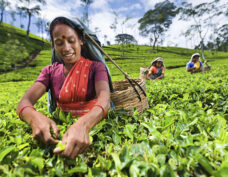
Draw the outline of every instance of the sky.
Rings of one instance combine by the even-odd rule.
[[[138,21],[148,10],[153,9],[156,3],[162,2],[165,0],[95,0],[89,7],[89,28],[96,33],[101,43],[106,45],[109,40],[113,45],[115,42],[115,36],[121,33],[125,33],[133,35],[138,42],[138,44],[150,44],[148,37],[142,37],[139,33],[139,25]],[[64,16],[68,17],[75,16],[81,19],[83,12],[83,8],[82,4],[80,0],[46,0],[46,5],[42,7],[42,11],[40,16],[48,22],[52,21],[56,17],[60,16]],[[169,29],[165,34],[162,46],[177,46],[181,47],[192,48],[199,43],[199,39],[197,36],[187,40],[182,34],[187,30],[189,26],[192,22],[190,21],[186,22],[178,20],[180,16],[176,16],[173,20],[173,22]],[[210,1],[208,0],[170,0],[170,2],[174,2],[178,6],[181,2],[186,1],[195,5],[201,3]],[[37,18],[33,17],[32,22],[31,32],[41,36],[41,33],[37,31],[37,29],[34,24]],[[110,28],[111,25],[114,21],[115,16],[117,19],[118,23],[116,32]],[[11,9],[14,9],[16,6],[21,4],[15,0],[7,0],[11,2]],[[216,19],[220,24],[227,23],[227,18],[225,19]],[[10,17],[9,13],[4,19],[10,24]],[[17,16],[17,20],[13,24],[20,27],[19,22],[20,21]],[[25,26],[27,25],[27,18],[23,18],[22,20]],[[129,16],[129,20],[125,23],[124,22]],[[30,6],[34,6],[36,4],[30,4]],[[220,0],[225,2],[228,0]],[[107,36],[106,38],[103,36]]]

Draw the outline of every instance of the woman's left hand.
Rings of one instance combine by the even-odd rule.
[[[66,147],[64,151],[62,151],[58,148],[56,148],[54,149],[54,153],[58,154],[61,156],[63,156],[68,157],[72,159],[76,157],[77,155],[81,153],[90,145],[89,136],[89,130],[79,121],[78,121],[75,123],[67,130],[62,139],[62,145],[63,143]]]

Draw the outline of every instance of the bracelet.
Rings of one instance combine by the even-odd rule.
[[[23,121],[21,117],[21,114],[24,109],[28,107],[33,108],[36,112],[36,110],[33,106],[27,105],[29,106],[25,106],[20,109],[18,113],[19,118],[22,122]]]
[[[104,114],[103,119],[106,117],[106,112],[104,108],[102,108],[104,107],[98,104],[96,105],[94,105],[94,107],[97,106],[101,108],[103,112],[103,116]]]

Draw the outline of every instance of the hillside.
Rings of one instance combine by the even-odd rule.
[[[152,46],[139,46],[135,45],[133,46],[125,45],[125,53],[122,57],[122,51],[121,46],[117,45],[111,45],[113,46],[108,46],[104,48],[107,53],[115,60],[117,64],[133,78],[139,78],[139,71],[140,67],[146,67],[150,66],[151,61],[158,57],[163,57],[165,66],[168,70],[174,68],[185,68],[186,64],[190,59],[193,53],[200,53],[200,51],[198,50],[189,49],[177,47],[158,47],[158,50],[152,50]],[[205,51],[205,57],[209,64],[212,64],[216,62],[223,62],[228,61],[228,53],[222,52],[215,52]],[[107,60],[108,65],[114,80],[124,79],[124,77],[120,77],[120,73],[116,67]]]
[[[20,41],[23,45],[28,47],[28,53],[34,50],[41,50],[38,57],[26,67],[9,72],[0,74],[0,90],[1,94],[0,105],[0,142],[0,176],[48,176],[52,177],[61,176],[92,176],[96,177],[105,176],[132,176],[160,176],[164,177],[171,176],[175,177],[194,176],[198,177],[207,176],[226,177],[228,169],[228,152],[227,148],[228,138],[228,101],[227,97],[228,93],[228,53],[205,51],[206,58],[212,67],[211,72],[192,74],[187,73],[185,67],[192,54],[200,51],[174,47],[160,47],[156,50],[152,50],[150,46],[125,46],[125,53],[123,57],[121,46],[117,45],[105,46],[104,50],[114,59],[119,66],[133,78],[139,78],[139,68],[149,66],[152,60],[159,56],[163,57],[166,68],[164,80],[155,81],[146,81],[147,93],[149,108],[140,115],[135,110],[133,116],[129,116],[120,111],[115,112],[110,110],[105,119],[92,129],[90,133],[91,145],[84,153],[79,155],[75,160],[69,160],[53,154],[54,146],[45,146],[33,139],[31,127],[19,120],[16,110],[16,106],[26,91],[33,83],[44,66],[49,65],[52,52],[48,43],[46,48],[39,47],[43,42],[36,38],[26,39],[23,32],[18,29],[11,39]],[[48,112],[47,93],[38,100],[35,106],[36,110],[55,120],[60,130],[60,137],[64,134],[71,124],[77,120],[72,119],[66,120],[63,113],[60,118],[54,114],[50,115]],[[111,62],[107,60],[113,81],[125,79],[123,76]],[[11,41],[5,37],[6,42]],[[3,43],[0,48],[5,48]],[[15,49],[15,53],[21,52]],[[11,34],[8,28],[7,33]],[[3,50],[0,55],[3,56]]]
[[[124,56],[122,56],[122,51],[121,46],[117,45],[107,46],[103,47],[104,49],[119,66],[133,78],[139,78],[139,73],[140,67],[148,67],[153,59],[159,56],[164,57],[164,63],[167,69],[168,73],[170,69],[177,68],[185,68],[186,63],[188,62],[192,54],[201,51],[190,49],[181,48],[175,47],[159,47],[158,50],[154,50],[149,46],[141,46],[136,45],[132,46],[126,45],[125,50]],[[28,67],[0,75],[0,82],[17,81],[31,81],[35,80],[38,75],[43,67],[50,64],[51,55],[52,53],[51,49],[46,49],[41,51],[39,56],[36,60],[32,61]],[[208,62],[210,64],[221,62],[222,63],[228,61],[228,53],[222,52],[213,52],[205,51],[205,55]],[[107,59],[107,64],[109,68],[112,78],[112,80],[122,80],[125,78],[120,71]]]
[[[1,73],[13,70],[24,67],[24,66],[28,65],[31,60],[38,55],[41,50],[45,49],[50,48],[50,44],[47,40],[43,40],[39,37],[30,33],[29,38],[26,37],[26,31],[20,28],[10,25],[11,24],[2,23],[0,26],[0,73]]]

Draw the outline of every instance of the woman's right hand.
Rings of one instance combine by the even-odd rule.
[[[52,144],[54,145],[58,143],[60,141],[53,138],[50,132],[50,129],[52,129],[54,133],[57,138],[59,137],[59,129],[54,121],[48,118],[42,114],[38,112],[37,111],[31,121],[32,131],[33,138],[44,143],[48,145]]]
[[[20,114],[21,117],[22,115],[22,120],[28,123],[32,128],[32,133],[33,137],[39,141],[41,141],[46,144],[57,144],[59,140],[56,140],[51,136],[50,129],[52,129],[54,133],[57,138],[59,137],[59,129],[53,120],[50,119],[45,116],[39,112],[38,112],[33,109],[28,107],[23,110]],[[33,106],[42,95],[46,92],[47,88],[45,85],[40,82],[35,82],[28,90],[23,97],[17,107],[17,112],[25,106]]]

